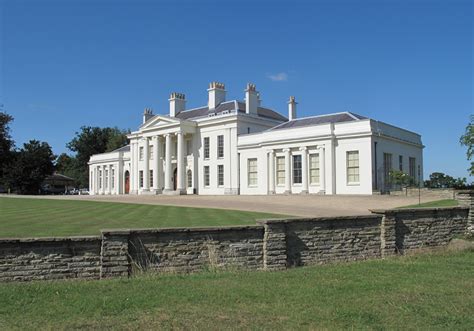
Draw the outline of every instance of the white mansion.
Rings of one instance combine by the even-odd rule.
[[[336,113],[300,118],[296,117],[296,102],[294,97],[290,97],[288,105],[288,118],[270,109],[261,106],[258,92],[253,84],[248,84],[245,93],[245,101],[227,101],[224,84],[212,82],[208,90],[208,105],[193,109],[186,109],[185,94],[172,93],[169,100],[169,115],[154,115],[150,109],[145,109],[142,125],[128,136],[131,144],[111,152],[92,156],[89,163],[90,175],[89,189],[91,194],[205,194],[209,195],[232,194],[260,195],[277,194],[371,194],[375,191],[384,191],[390,188],[389,172],[393,169],[407,173],[417,181],[422,180],[423,148],[420,135],[409,131],[349,112]]]

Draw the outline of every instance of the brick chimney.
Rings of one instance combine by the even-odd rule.
[[[185,95],[181,93],[173,92],[170,96],[169,103],[170,101],[170,112],[169,116],[171,117],[175,117],[178,113],[185,110],[185,103],[186,105]]]
[[[143,118],[143,123],[144,123],[154,116],[153,114],[153,110],[150,108],[146,108],[144,109]]]
[[[297,103],[294,96],[290,96],[290,98],[288,102],[288,118],[291,122],[291,120],[295,120],[297,116],[296,111],[296,107]]]
[[[254,84],[248,83],[245,91],[246,99],[245,97],[246,105],[246,114],[257,115],[258,103],[259,103],[258,96],[258,92],[256,91],[256,87]]]
[[[209,84],[208,95],[208,104],[209,110],[215,110],[215,109],[220,103],[225,102],[226,96],[225,84],[217,82],[212,82]]]

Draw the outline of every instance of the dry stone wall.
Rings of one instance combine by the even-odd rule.
[[[100,265],[101,237],[95,237],[46,238],[38,239],[4,239],[0,240],[0,281],[16,281],[47,280],[77,278],[88,279],[98,279],[100,276]]]
[[[332,262],[386,257],[395,254],[402,254],[407,251],[445,245],[452,239],[472,230],[472,214],[467,207],[447,208],[382,210],[373,211],[373,215],[345,217],[298,219],[277,219],[260,221],[254,226],[152,229],[144,230],[104,230],[101,237],[83,237],[28,239],[0,239],[0,281],[20,281],[77,278],[92,279],[129,276],[144,271],[159,272],[190,272],[224,268],[228,269],[279,270],[296,266],[312,265]]]

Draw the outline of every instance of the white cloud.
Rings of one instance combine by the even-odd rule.
[[[278,81],[276,82],[283,81],[287,81],[288,79],[288,74],[284,72],[280,72],[282,73],[273,74],[269,74],[268,77],[270,79],[273,81]]]

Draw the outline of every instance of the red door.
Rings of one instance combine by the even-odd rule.
[[[125,194],[129,194],[130,184],[129,172],[127,170],[125,173]]]

